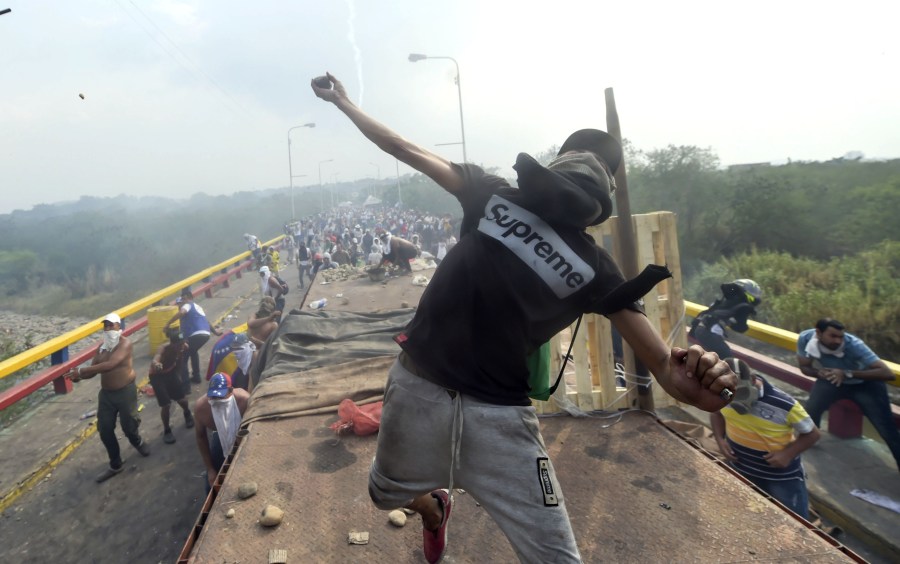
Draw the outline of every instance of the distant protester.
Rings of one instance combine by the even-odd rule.
[[[188,357],[190,361],[191,376],[189,382],[185,371],[182,382],[186,396],[190,392],[190,382],[197,384],[201,382],[199,354],[199,350],[209,339],[211,333],[221,337],[222,332],[210,324],[202,307],[194,302],[193,292],[189,288],[184,288],[181,292],[178,302],[178,311],[165,325],[163,329],[167,331],[175,322],[180,322],[181,331],[188,344]]]
[[[261,254],[261,245],[259,239],[255,236],[245,232],[244,237],[248,250],[250,251],[254,261],[259,262]]]
[[[308,279],[308,280],[311,285],[313,279],[312,270],[312,259],[310,250],[302,239],[298,244],[297,250],[299,279],[299,288],[304,289],[305,285],[304,278]]]

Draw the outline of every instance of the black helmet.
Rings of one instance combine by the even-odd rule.
[[[723,294],[727,296],[734,295],[742,295],[750,305],[759,305],[762,300],[762,291],[759,285],[753,279],[738,279],[721,286]]]

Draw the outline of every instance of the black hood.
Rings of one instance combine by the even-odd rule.
[[[609,178],[604,174],[595,174],[587,170],[583,172],[558,171],[545,168],[529,155],[520,152],[513,168],[517,171],[519,189],[526,198],[526,207],[550,224],[563,224],[582,228],[599,224],[608,219],[612,212]]]

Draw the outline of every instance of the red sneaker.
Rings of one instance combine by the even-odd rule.
[[[446,547],[447,535],[446,530],[451,511],[451,498],[449,492],[445,490],[440,489],[432,491],[430,495],[436,499],[442,508],[443,512],[443,517],[440,525],[438,529],[433,532],[423,528],[423,546],[426,559],[430,564],[434,564],[438,562],[442,559]]]

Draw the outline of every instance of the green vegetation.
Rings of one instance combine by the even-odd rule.
[[[889,359],[900,357],[900,294],[897,281],[900,276],[900,220],[900,160],[878,162],[838,159],[826,162],[795,162],[780,166],[761,164],[722,169],[713,150],[687,146],[641,151],[626,143],[628,185],[633,213],[667,210],[677,213],[680,249],[687,299],[708,304],[716,295],[720,283],[742,276],[758,280],[767,295],[759,319],[794,331],[811,326],[819,316],[837,317]],[[214,197],[198,194],[184,201],[121,196],[107,199],[85,198],[70,204],[45,205],[0,217],[0,307],[27,313],[95,316],[244,251],[243,232],[251,232],[266,240],[280,234],[282,224],[290,219],[291,197],[286,188]],[[301,218],[320,212],[324,203],[350,201],[358,205],[371,193],[389,207],[402,200],[403,206],[433,213],[461,213],[457,201],[422,174],[412,174],[396,180],[364,181],[295,189],[296,217]],[[535,155],[544,164],[555,156],[555,147]]]
[[[877,353],[889,360],[900,358],[900,241],[885,241],[871,250],[849,256],[823,260],[791,257],[788,253],[768,251],[753,251],[733,256],[703,267],[686,285],[685,292],[701,303],[711,303],[720,293],[719,286],[722,282],[744,277],[757,281],[765,291],[763,303],[756,320],[796,332],[812,327],[817,319],[827,316],[841,320],[851,332],[865,340]]]
[[[289,191],[284,189],[215,197],[198,194],[184,201],[122,196],[104,199],[85,197],[74,203],[37,206],[33,209],[0,216],[0,308],[26,313],[49,313],[65,316],[94,316],[122,305],[247,250],[242,234],[249,231],[266,241],[282,233],[282,225],[290,220],[291,199]],[[424,175],[403,176],[399,192],[396,182],[383,181],[376,187],[365,181],[329,186],[325,192],[307,187],[294,189],[296,217],[301,218],[321,212],[321,204],[334,197],[334,202],[353,200],[358,206],[373,189],[388,207],[401,197],[405,206],[435,213],[460,213],[457,201]]]
[[[809,328],[821,317],[837,318],[888,360],[900,358],[900,220],[900,160],[873,162],[837,159],[823,163],[790,163],[784,166],[752,165],[721,170],[716,155],[708,149],[672,146],[649,152],[629,151],[629,190],[634,214],[667,209],[678,215],[679,244],[685,280],[685,298],[708,304],[719,294],[719,284],[737,278],[753,278],[763,287],[766,296],[758,320],[793,331]]]
[[[686,274],[691,275],[702,265],[755,248],[788,253],[793,256],[826,259],[865,251],[884,241],[900,241],[900,223],[895,215],[900,208],[900,160],[872,163],[839,159],[823,163],[791,163],[783,166],[751,165],[720,171],[717,156],[709,149],[670,146],[664,149],[647,152],[632,151],[628,157],[629,189],[633,214],[666,209],[677,213],[682,265]]]
[[[242,234],[248,231],[266,239],[278,235],[283,218],[281,210],[290,209],[290,203],[284,194],[264,196],[237,194],[230,197],[195,196],[184,202],[158,199],[139,199],[122,196],[111,199],[83,198],[76,203],[40,206],[29,212],[18,212],[0,217],[0,307],[21,312],[95,316],[128,303],[154,289],[162,287],[246,250]]]

